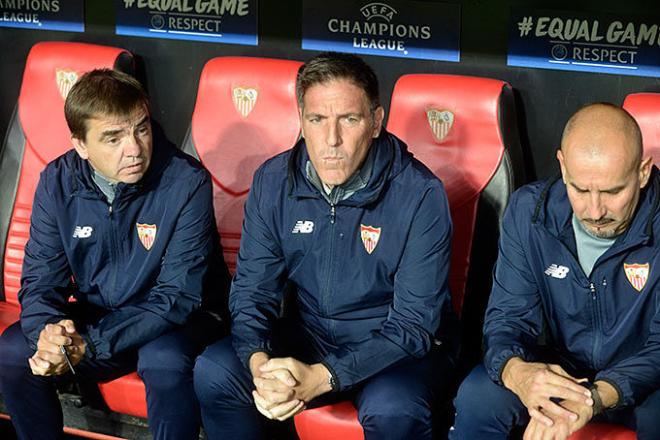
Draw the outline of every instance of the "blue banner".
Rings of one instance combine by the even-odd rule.
[[[84,32],[84,0],[0,0],[0,27],[23,28],[27,29],[50,30],[78,32]]]
[[[439,3],[389,0],[376,2],[370,1],[336,0],[331,1],[303,0],[303,19],[302,48],[309,50],[334,51],[396,57],[450,61],[456,62],[460,61],[460,5]]]
[[[257,26],[257,0],[115,0],[117,13],[116,30],[117,35],[126,35],[168,39],[190,40],[250,45],[258,45]]]
[[[532,67],[538,68],[660,77],[660,20],[651,18],[629,18],[598,13],[594,14],[547,11],[533,11],[526,9],[513,9],[511,15],[507,64],[511,66]]]

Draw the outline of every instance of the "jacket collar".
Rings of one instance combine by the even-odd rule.
[[[557,174],[546,181],[538,198],[532,218],[532,223],[543,225],[549,232],[563,241],[570,240],[573,235],[571,220],[573,211],[568,198],[565,184],[560,178],[561,174]],[[658,212],[660,205],[660,172],[657,167],[653,166],[649,182],[641,191],[635,214],[632,222],[628,228],[617,240],[614,246],[619,247],[633,245],[653,238],[653,227],[654,219]]]
[[[386,183],[402,171],[409,163],[412,157],[404,143],[393,135],[383,129],[379,137],[374,139],[371,145],[369,155],[373,155],[371,172],[367,184],[345,200],[338,203],[352,206],[361,206],[375,201],[380,195]],[[305,140],[301,138],[290,152],[288,163],[288,189],[290,197],[305,198],[323,198],[321,192],[307,177],[306,165],[309,160]]]

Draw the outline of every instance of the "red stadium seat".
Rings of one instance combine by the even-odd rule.
[[[645,152],[649,153],[653,156],[655,164],[660,164],[660,93],[635,93],[627,96],[624,101],[623,106],[636,120],[641,128]]]
[[[211,173],[214,185],[214,206],[226,262],[231,272],[235,270],[243,217],[243,208],[254,172],[266,159],[293,146],[300,136],[300,124],[295,93],[295,78],[301,62],[261,58],[233,57],[220,57],[208,61],[202,72],[190,131],[182,149],[200,160]]]
[[[636,440],[636,435],[634,431],[621,426],[602,423],[592,423],[587,425],[569,437],[569,440]]]
[[[478,247],[492,247],[495,251],[500,219],[515,185],[514,179],[522,179],[522,167],[512,91],[506,82],[483,78],[434,74],[401,76],[394,87],[387,129],[407,143],[411,151],[443,181],[447,192],[454,226],[450,280],[454,309],[461,313],[471,257],[480,251]],[[309,440],[321,438],[363,439],[363,435],[357,419],[357,411],[349,402],[304,411],[295,418],[296,427],[301,440]],[[473,274],[475,278],[490,277],[490,268],[478,263],[479,270]],[[488,238],[473,248],[475,234]],[[480,222],[477,218],[478,211],[484,220]]]

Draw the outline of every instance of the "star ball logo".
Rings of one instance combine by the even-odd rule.
[[[352,35],[352,47],[358,49],[367,49],[394,52],[400,52],[407,55],[406,44],[413,40],[429,40],[432,35],[430,25],[396,23],[395,20],[399,14],[397,10],[388,4],[379,2],[372,2],[360,7],[361,19],[357,20],[342,18],[330,18],[327,23],[327,30],[334,34],[347,34]]]

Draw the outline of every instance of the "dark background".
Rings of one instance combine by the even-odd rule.
[[[572,112],[584,104],[595,101],[607,101],[620,104],[628,93],[646,91],[660,92],[660,78],[655,78],[506,67],[506,56],[510,7],[575,11],[608,12],[625,16],[657,17],[655,22],[660,24],[660,1],[622,1],[618,0],[562,1],[448,0],[447,3],[461,3],[461,63],[368,56],[364,57],[375,69],[381,82],[382,100],[387,110],[392,89],[397,78],[405,73],[447,73],[483,76],[508,81],[516,90],[522,140],[528,177],[545,177],[557,171],[554,155],[563,125]],[[87,0],[85,4],[86,32],[77,33],[0,28],[0,134],[5,132],[18,96],[25,59],[32,44],[41,41],[76,41],[117,46],[130,51],[138,57],[138,75],[151,94],[154,117],[164,128],[166,134],[175,144],[182,142],[191,119],[199,76],[204,63],[212,57],[227,55],[259,56],[303,60],[307,59],[315,53],[301,49],[302,0],[260,0],[258,5],[259,25],[259,46],[250,46],[118,36],[114,34],[115,13],[113,0]]]

